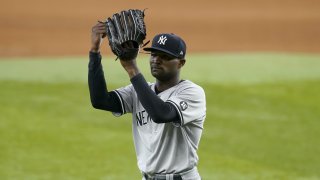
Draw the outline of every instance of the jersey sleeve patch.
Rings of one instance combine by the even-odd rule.
[[[195,123],[199,121],[203,121],[206,113],[206,103],[204,90],[199,86],[193,85],[192,84],[182,88],[176,93],[169,97],[170,98],[166,101],[174,105],[178,112],[181,120],[181,124],[182,126],[192,122],[193,123]]]
[[[186,110],[188,107],[188,103],[186,101],[182,101],[178,104],[180,104],[180,107],[182,111]]]

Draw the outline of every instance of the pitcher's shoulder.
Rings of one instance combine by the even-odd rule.
[[[191,88],[202,89],[203,91],[203,88],[199,85],[189,80],[184,80],[180,83],[181,87],[187,88],[187,87]]]
[[[183,80],[179,85],[179,89],[180,91],[185,90],[196,91],[197,93],[201,93],[205,94],[205,92],[203,88],[199,85],[189,80]]]

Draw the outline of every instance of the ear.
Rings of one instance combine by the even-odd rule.
[[[180,59],[180,60],[178,65],[179,69],[184,66],[184,65],[186,61],[185,59]]]

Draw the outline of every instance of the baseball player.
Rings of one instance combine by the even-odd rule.
[[[142,174],[143,180],[197,180],[201,179],[197,169],[198,159],[197,151],[203,128],[203,124],[206,116],[206,102],[204,89],[189,80],[181,80],[179,76],[180,72],[186,61],[185,57],[186,53],[186,44],[179,36],[166,33],[157,35],[153,38],[151,47],[143,49],[150,52],[150,63],[151,73],[156,79],[154,83],[147,83],[140,71],[136,63],[136,59],[128,60],[120,60],[122,66],[130,78],[131,84],[127,86],[111,91],[108,91],[101,63],[100,47],[103,37],[105,37],[106,28],[103,23],[97,23],[92,29],[89,69],[88,79],[91,101],[94,108],[113,112],[116,117],[128,113],[132,113],[132,130],[138,166]]]

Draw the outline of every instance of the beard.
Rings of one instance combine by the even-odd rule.
[[[156,78],[158,80],[164,82],[168,81],[177,76],[177,72],[171,72],[155,71],[151,70],[151,72],[152,76]]]

